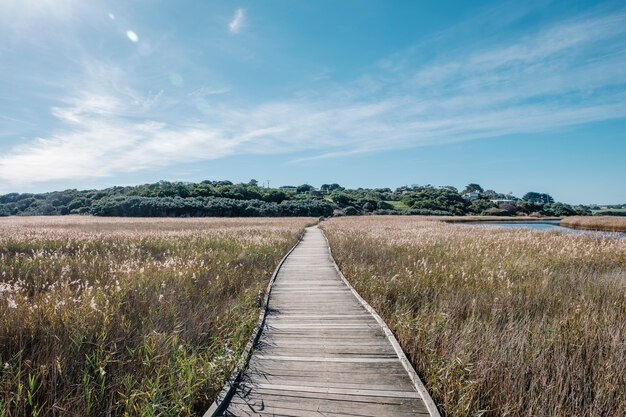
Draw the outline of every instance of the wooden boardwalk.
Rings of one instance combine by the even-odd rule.
[[[317,227],[310,227],[301,242],[286,259],[279,271],[270,296],[265,323],[249,363],[225,411],[217,415],[231,416],[439,416],[425,390],[420,395],[410,376],[413,368],[407,370],[396,351],[395,340],[386,336],[385,329],[360,301],[338,273],[323,234]],[[424,388],[418,380],[418,388]]]

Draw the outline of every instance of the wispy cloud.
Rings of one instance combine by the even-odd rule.
[[[230,91],[230,89],[225,87],[215,88],[204,86],[205,87],[200,87],[187,94],[189,97],[198,98],[204,98],[208,96],[214,95],[218,95],[226,93]]]
[[[185,95],[193,100],[216,97],[195,113],[174,119],[162,116],[167,112],[154,110],[166,105],[161,93],[141,93],[123,83],[124,75],[120,69],[105,70],[107,79],[116,78],[116,88],[112,89],[95,82],[76,91],[50,111],[61,125],[54,133],[16,146],[0,157],[0,182],[20,185],[41,181],[101,177],[182,163],[215,159],[243,153],[262,154],[309,152],[312,159],[344,156],[360,153],[552,130],[579,124],[626,117],[626,11],[602,15],[588,15],[556,23],[530,34],[486,47],[477,44],[461,53],[440,56],[427,62],[415,63],[412,50],[388,58],[383,64],[350,82],[339,83],[321,80],[316,92],[300,92],[294,97],[262,102],[229,101],[222,87],[201,88]],[[240,30],[245,13],[237,11],[229,27]],[[91,65],[88,72],[94,79],[102,79],[101,66]]]
[[[245,22],[245,10],[241,8],[237,8],[229,24],[229,31],[234,34],[238,34],[244,26]]]
[[[213,159],[230,154],[231,143],[217,137],[218,132],[197,124],[190,124],[181,128],[150,120],[137,123],[124,117],[132,111],[129,105],[114,96],[86,93],[71,102],[67,107],[55,108],[52,113],[66,125],[64,132],[45,138],[40,138],[14,148],[9,155],[0,158],[0,179],[17,185],[35,182],[73,178],[91,178],[108,176],[114,173],[129,172],[166,165],[176,162]]]

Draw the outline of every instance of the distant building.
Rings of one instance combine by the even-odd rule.
[[[491,202],[496,204],[497,205],[502,204],[506,204],[515,205],[516,201],[512,199],[492,199]]]
[[[283,191],[297,192],[297,187],[295,186],[281,186],[279,189]]]
[[[480,195],[478,192],[472,191],[474,192],[471,192],[463,194],[463,196],[464,198],[472,200],[477,199],[481,196]]]

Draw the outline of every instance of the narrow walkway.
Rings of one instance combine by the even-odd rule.
[[[270,297],[268,314],[261,336],[242,379],[223,416],[430,416],[424,403],[378,322],[360,303],[336,271],[323,234],[317,227],[310,227],[302,241],[286,260],[278,274]]]

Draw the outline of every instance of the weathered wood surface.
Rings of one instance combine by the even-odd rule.
[[[364,307],[339,276],[322,232],[316,227],[308,229],[302,241],[287,258],[279,271],[270,296],[265,324],[249,364],[223,415],[232,416],[431,416],[428,410],[380,325]]]

